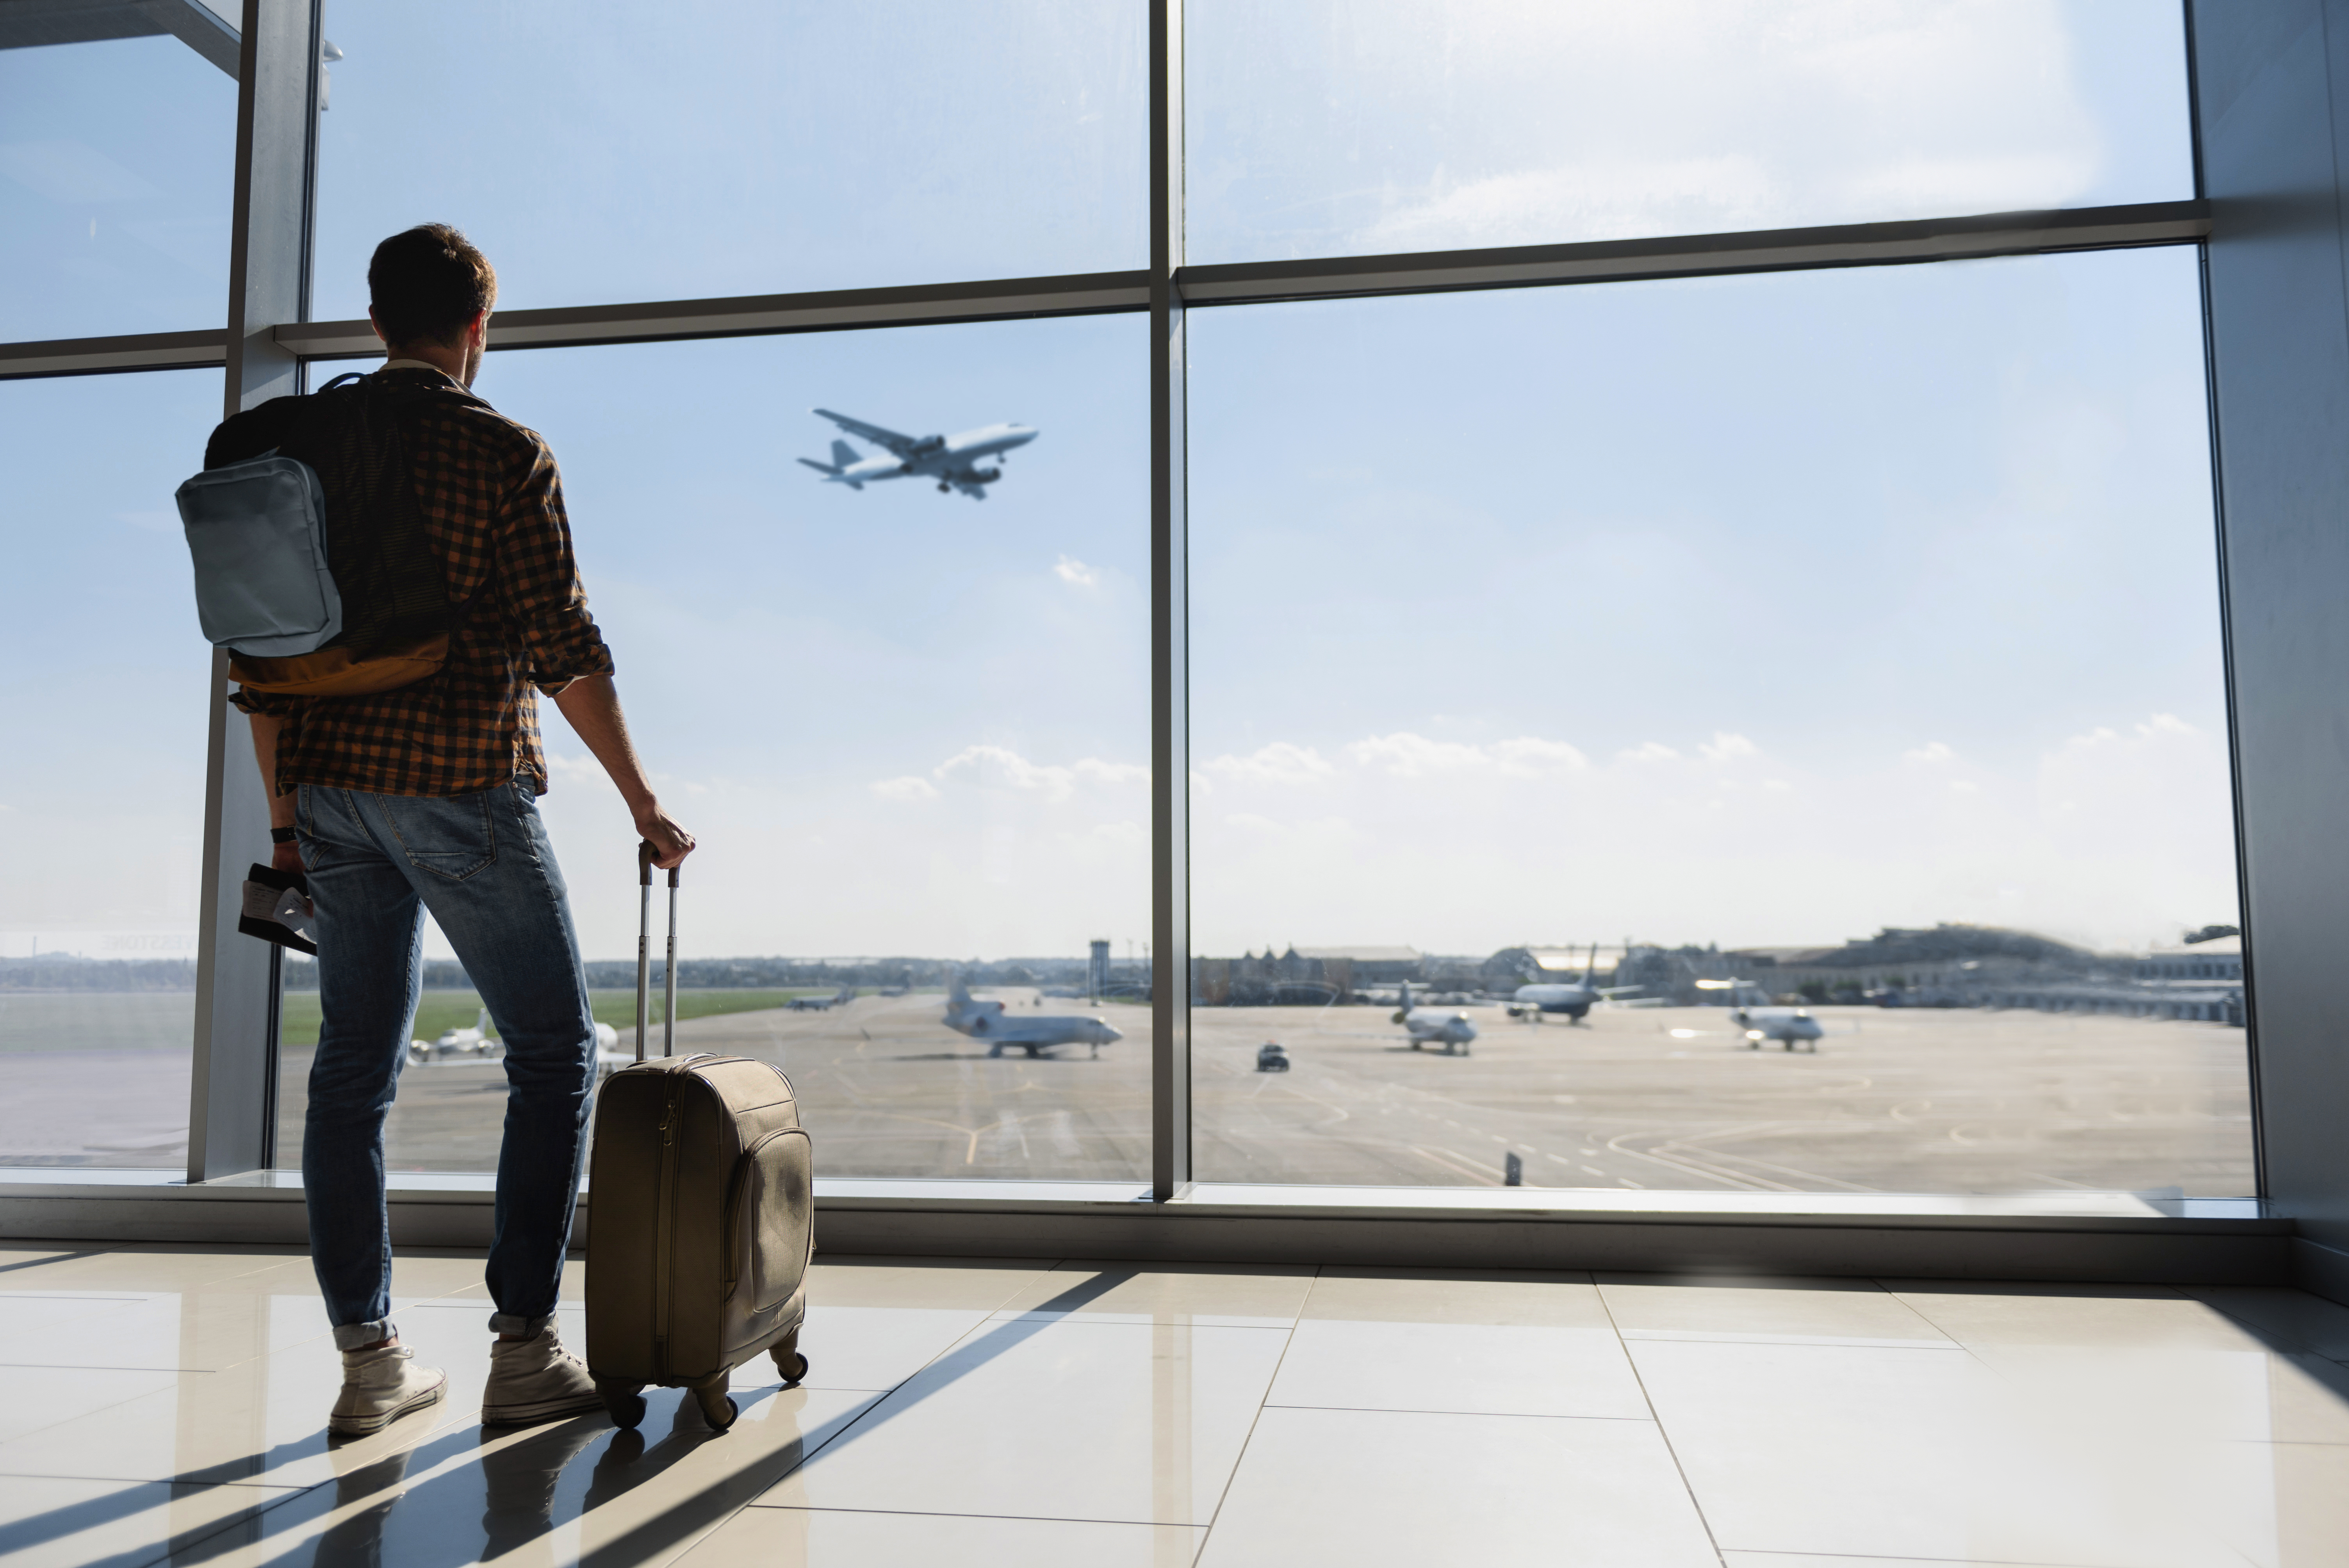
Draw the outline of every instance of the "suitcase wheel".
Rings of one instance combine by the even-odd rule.
[[[598,1379],[597,1389],[604,1398],[607,1412],[615,1425],[624,1429],[632,1430],[638,1427],[647,1415],[647,1403],[641,1395],[642,1385]]]
[[[728,1377],[722,1374],[709,1381],[693,1386],[691,1391],[707,1424],[715,1431],[722,1432],[730,1429],[739,1415],[739,1408],[728,1395]]]
[[[785,1387],[798,1386],[809,1374],[812,1366],[804,1354],[778,1346],[771,1353]]]

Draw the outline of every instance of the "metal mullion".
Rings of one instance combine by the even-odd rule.
[[[2211,232],[2208,203],[2197,201],[2019,214],[1537,246],[1190,267],[1174,263],[1172,287],[1183,306],[1807,270],[2198,242]],[[492,318],[492,348],[576,346],[1133,312],[1154,309],[1155,270],[502,312]],[[224,333],[191,332],[0,344],[0,378],[212,366],[227,360]],[[274,346],[303,360],[375,356],[382,350],[365,320],[312,323],[291,318],[268,334]]]
[[[212,658],[196,1003],[191,1078],[189,1181],[199,1181],[264,1167],[273,1157],[277,1033],[277,948],[238,934],[244,866],[272,859],[264,785],[241,717],[228,705],[227,655],[217,651]],[[300,318],[305,309],[311,242],[321,0],[245,0],[241,43],[237,151],[223,410],[230,415],[300,389],[301,361],[274,342],[274,324]]]
[[[1180,1194],[1191,1181],[1191,1105],[1187,678],[1187,552],[1185,304],[1180,282],[1184,237],[1182,0],[1151,0],[1151,204],[1152,695],[1152,837],[1153,1198],[1162,1203]]]
[[[2209,205],[2193,201],[1691,236],[1669,236],[1578,243],[1184,267],[1177,281],[1187,305],[1232,304],[1305,299],[1815,270],[2198,242],[2211,232]]]
[[[1143,311],[1150,304],[1148,272],[1136,271],[796,294],[504,311],[492,316],[490,348],[578,346],[1062,316]],[[274,334],[279,346],[305,358],[362,357],[383,352],[367,322],[359,320],[283,325]]]
[[[0,380],[180,368],[221,367],[226,363],[226,335],[223,329],[0,344]]]

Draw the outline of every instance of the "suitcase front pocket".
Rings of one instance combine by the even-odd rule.
[[[784,1305],[803,1281],[812,1249],[812,1148],[805,1130],[792,1127],[769,1133],[740,1158],[727,1223],[730,1250],[727,1291],[729,1300],[744,1294],[749,1311],[761,1314]]]

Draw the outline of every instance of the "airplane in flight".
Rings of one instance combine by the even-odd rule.
[[[1543,1013],[1565,1013],[1570,1026],[1582,1024],[1591,1008],[1599,1002],[1640,990],[1640,986],[1596,987],[1593,984],[1597,946],[1593,943],[1581,981],[1567,983],[1544,983],[1533,979],[1532,971],[1527,971],[1530,983],[1516,989],[1507,1008],[1508,1016],[1538,1023]]]
[[[957,489],[977,500],[985,500],[985,486],[999,479],[1004,454],[1036,438],[1040,431],[1015,422],[999,423],[951,436],[910,437],[820,407],[811,410],[852,434],[885,449],[890,456],[863,457],[844,440],[833,439],[830,463],[802,458],[796,460],[824,474],[826,482],[839,482],[861,491],[865,483],[912,477],[932,479],[940,493]],[[999,466],[982,468],[979,463],[993,457]]]
[[[1412,1048],[1415,1051],[1429,1044],[1443,1044],[1445,1055],[1468,1055],[1468,1044],[1476,1037],[1477,1030],[1465,1013],[1414,1006],[1409,982],[1403,982],[1400,994],[1401,1006],[1391,1020],[1406,1027]]]
[[[787,1010],[828,1010],[836,1006],[843,1006],[854,1000],[856,993],[854,985],[844,984],[831,996],[800,995],[790,998],[786,1004]]]
[[[1023,1048],[1030,1059],[1038,1058],[1045,1048],[1066,1044],[1090,1045],[1092,1057],[1098,1059],[1100,1046],[1123,1039],[1122,1032],[1097,1016],[1007,1016],[1003,1000],[973,998],[960,975],[952,983],[943,1023],[962,1035],[989,1042],[988,1057],[1001,1057],[1007,1046]]]
[[[1823,1026],[1804,1008],[1748,1006],[1733,1009],[1730,1019],[1742,1030],[1747,1049],[1759,1049],[1767,1040],[1779,1040],[1784,1050],[1792,1052],[1797,1041],[1807,1042],[1806,1049],[1815,1054],[1824,1032]]]

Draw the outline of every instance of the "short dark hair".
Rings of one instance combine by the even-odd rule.
[[[421,343],[450,344],[476,316],[493,305],[497,290],[495,272],[485,256],[453,226],[435,223],[417,226],[386,239],[375,250],[368,269],[371,309],[388,344],[393,346]]]

